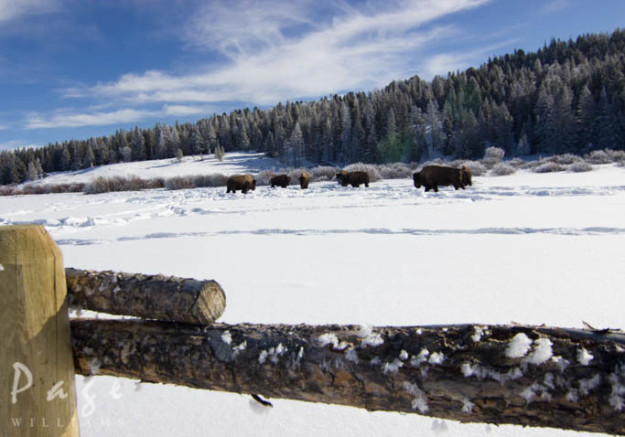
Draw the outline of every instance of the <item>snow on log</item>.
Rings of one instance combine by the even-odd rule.
[[[174,323],[135,320],[115,321],[73,320],[71,326],[76,372],[83,375],[101,374],[222,391],[259,395],[265,398],[280,398],[352,406],[372,410],[407,412],[460,421],[547,427],[625,435],[625,333],[524,326],[483,326],[473,325],[414,327],[390,327],[279,325],[216,325],[203,327]]]
[[[89,271],[65,268],[70,307],[114,314],[195,324],[203,324],[212,323],[223,314],[226,302],[225,293],[216,281],[202,281],[157,275],[153,276],[140,274]]]

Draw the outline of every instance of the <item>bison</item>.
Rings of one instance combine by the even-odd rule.
[[[464,165],[461,167],[462,173],[462,179],[463,185],[467,186],[472,186],[472,175],[470,169]]]
[[[272,188],[276,186],[283,187],[281,188],[286,188],[290,183],[291,177],[286,174],[278,174],[280,175],[273,176],[270,180],[270,184]]]
[[[310,181],[310,175],[308,172],[304,171],[303,170],[299,178],[300,186],[303,189],[307,189]]]
[[[227,193],[234,192],[235,194],[237,190],[241,190],[244,194],[251,190],[255,190],[256,186],[256,181],[249,173],[244,175],[236,175],[230,176],[227,180]]]
[[[429,165],[424,167],[421,171],[413,174],[414,187],[421,188],[422,184],[425,188],[425,192],[433,188],[435,192],[438,192],[438,186],[442,186],[453,185],[456,190],[460,188],[465,189],[465,185],[472,185],[470,170],[465,166],[459,169],[458,168],[432,165]]]
[[[351,185],[353,187],[358,187],[363,183],[367,188],[369,185],[369,176],[367,172],[363,171],[354,171],[350,172],[343,170],[336,174],[337,181],[343,186]]]

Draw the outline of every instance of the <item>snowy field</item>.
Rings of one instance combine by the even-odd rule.
[[[474,177],[474,185],[463,191],[444,188],[437,194],[415,189],[409,179],[375,182],[368,189],[339,187],[335,182],[313,183],[309,190],[261,187],[246,195],[225,193],[225,188],[111,193],[98,195],[60,194],[0,198],[0,225],[42,223],[63,250],[66,267],[151,273],[217,280],[226,292],[227,304],[222,323],[356,323],[372,325],[421,325],[467,323],[500,324],[517,323],[582,328],[584,321],[598,328],[625,328],[622,312],[625,302],[625,168],[604,164],[587,173],[536,174],[523,172],[501,177]],[[326,435],[349,436],[445,435],[464,436],[572,436],[578,433],[510,426],[466,425],[407,414],[373,413],[353,408],[272,399],[274,408],[263,407],[248,396],[204,391],[104,377],[76,378],[82,436],[313,436]],[[158,176],[217,172],[228,174],[240,171],[270,168],[272,162],[243,159],[239,161],[208,162],[126,164],[75,175],[70,181],[104,175],[96,171],[150,177],[144,166],[161,165]],[[203,165],[203,171],[187,168]]]

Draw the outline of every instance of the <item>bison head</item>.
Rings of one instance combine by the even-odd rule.
[[[417,189],[421,188],[421,184],[420,179],[421,172],[417,172],[413,174],[413,179],[414,185]]]

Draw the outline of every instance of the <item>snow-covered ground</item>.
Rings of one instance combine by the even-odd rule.
[[[598,328],[625,328],[622,312],[625,302],[625,168],[604,164],[587,173],[536,174],[523,172],[501,177],[474,177],[474,185],[463,191],[443,187],[438,194],[415,189],[409,179],[375,182],[368,189],[339,187],[335,182],[313,183],[309,190],[261,187],[246,195],[225,193],[225,188],[111,193],[98,195],[60,194],[0,198],[0,224],[43,223],[62,250],[67,267],[163,274],[217,280],[227,293],[227,307],[221,321],[228,323],[359,323],[373,325],[418,325],[464,323],[504,324],[509,322],[583,328],[583,320]],[[107,377],[77,378],[82,436],[285,436],[442,435],[537,436],[574,435],[569,432],[508,426],[466,425],[407,414],[371,413],[359,409],[273,399],[274,408],[263,407],[247,396],[149,384]],[[255,168],[254,160],[242,164],[201,162],[162,165],[159,176],[216,172],[227,174]],[[135,164],[119,167],[120,173],[151,177]],[[205,165],[203,171],[189,170],[187,165]],[[257,169],[275,165],[264,160]]]
[[[127,177],[136,176],[144,179],[161,178],[168,178],[178,176],[188,176],[203,175],[213,173],[220,173],[226,175],[236,173],[256,172],[266,169],[276,169],[283,167],[277,160],[267,157],[262,153],[244,153],[235,152],[227,154],[223,161],[219,161],[212,155],[183,157],[181,161],[174,159],[169,159],[122,163],[96,167],[69,172],[62,172],[54,173],[43,179],[28,184],[37,185],[71,183],[87,183],[99,177]]]

